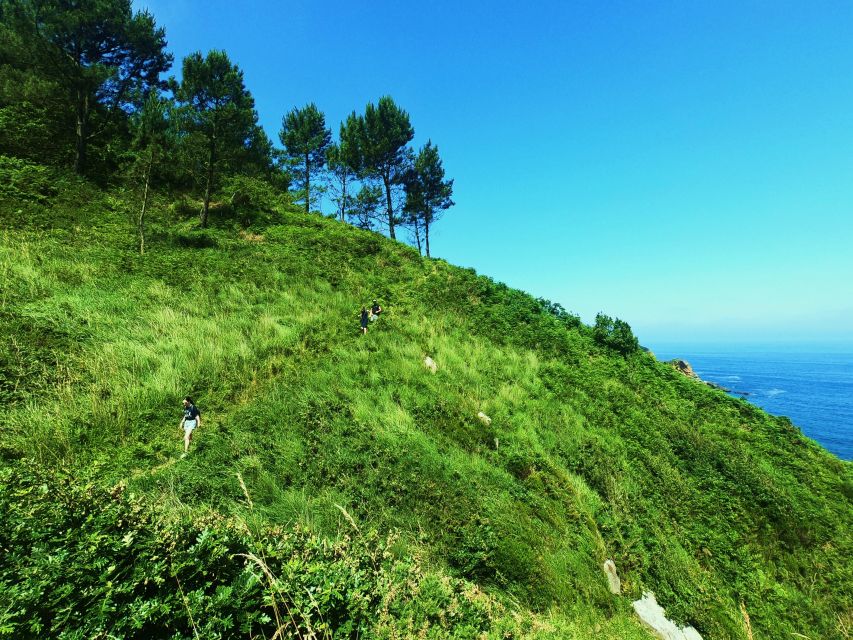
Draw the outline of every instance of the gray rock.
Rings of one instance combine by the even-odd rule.
[[[619,595],[621,592],[621,581],[617,573],[615,564],[612,559],[607,559],[603,565],[603,569],[607,577],[609,590],[612,594]]]
[[[654,594],[650,592],[645,592],[642,599],[633,602],[633,608],[642,621],[653,633],[659,640],[702,640],[701,635],[692,627],[679,627],[666,617],[664,609],[657,603]]]
[[[433,373],[437,373],[437,364],[431,357],[427,356],[424,359],[424,365]]]

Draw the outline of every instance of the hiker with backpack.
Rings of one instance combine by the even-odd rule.
[[[200,426],[200,412],[193,402],[191,396],[186,396],[183,401],[184,415],[179,426],[184,429],[184,452],[181,457],[186,457],[194,429]]]
[[[373,303],[370,312],[370,321],[376,320],[383,311],[382,307],[378,304],[377,300],[373,300]]]

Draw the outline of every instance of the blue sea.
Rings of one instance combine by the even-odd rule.
[[[747,399],[771,414],[789,417],[803,432],[843,460],[853,460],[853,349],[840,350],[759,348],[755,347],[686,346],[668,344],[648,345],[660,361],[678,358],[688,361],[701,379],[716,383],[733,391],[748,392]]]

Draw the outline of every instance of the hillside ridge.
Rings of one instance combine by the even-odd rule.
[[[92,486],[126,485],[128,491],[158,505],[159,517],[175,523],[235,518],[268,532],[297,526],[321,542],[339,540],[352,528],[338,507],[343,507],[363,531],[396,536],[387,553],[403,562],[416,557],[429,574],[459,581],[460,594],[475,585],[494,599],[476,625],[443,613],[416,622],[439,637],[481,633],[560,637],[648,637],[630,610],[630,601],[651,590],[677,623],[693,625],[706,638],[746,638],[745,610],[755,637],[844,637],[852,619],[851,468],[802,435],[789,421],[697,383],[640,350],[625,353],[548,303],[379,236],[322,217],[286,210],[255,213],[247,229],[211,210],[211,228],[203,231],[162,193],[153,200],[146,254],[140,257],[127,216],[134,204],[130,194],[69,179],[56,193],[39,201],[6,195],[0,201],[0,271],[6,284],[0,303],[0,329],[5,336],[0,397],[7,408],[0,420],[3,465],[11,469],[27,463],[91,477]],[[186,460],[181,460],[180,399],[189,393],[206,416]],[[384,307],[383,315],[360,336],[357,311],[375,297]],[[611,557],[618,567],[625,599],[611,596],[601,565]],[[7,582],[38,558],[18,556],[0,562],[0,580]],[[361,633],[380,633],[378,619],[367,616]],[[423,365],[426,354],[438,364],[434,374]],[[512,628],[513,614],[528,621]],[[250,510],[238,476],[251,496]],[[0,547],[12,544],[7,530]]]

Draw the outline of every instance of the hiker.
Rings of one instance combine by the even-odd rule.
[[[198,409],[194,404],[191,396],[186,396],[183,401],[184,415],[180,424],[184,431],[184,452],[181,457],[186,457],[194,429],[200,426],[200,413]]]
[[[377,300],[373,300],[373,303],[371,309],[370,320],[372,321],[378,318],[378,317],[382,312],[382,307],[378,304]]]
[[[362,307],[361,314],[361,321],[360,319],[362,333],[366,335],[369,321],[369,318],[367,310],[365,307]]]

